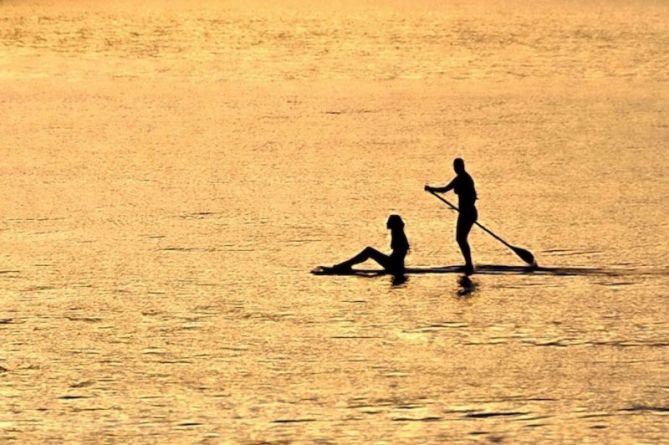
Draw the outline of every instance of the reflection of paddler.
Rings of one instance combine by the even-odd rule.
[[[465,272],[469,274],[473,273],[474,267],[471,256],[471,250],[467,239],[472,227],[479,217],[475,205],[477,198],[474,182],[472,178],[465,170],[464,161],[460,158],[456,158],[453,163],[453,167],[457,175],[449,184],[443,187],[432,187],[428,185],[424,186],[426,191],[443,193],[453,190],[458,196],[459,208],[459,212],[456,229],[456,240],[462,252],[465,262]]]
[[[395,275],[401,275],[404,271],[404,261],[410,247],[406,236],[404,232],[404,223],[399,215],[390,215],[387,221],[387,227],[391,233],[391,246],[392,252],[387,255],[371,247],[367,247],[358,254],[350,259],[331,267],[334,272],[343,272],[350,271],[352,266],[371,259],[375,261],[387,271]]]

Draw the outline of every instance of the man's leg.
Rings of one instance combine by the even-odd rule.
[[[456,240],[459,246],[465,261],[465,271],[469,273],[473,272],[473,262],[471,256],[471,250],[468,241],[468,236],[474,223],[475,219],[464,216],[460,214],[457,224],[456,233]]]

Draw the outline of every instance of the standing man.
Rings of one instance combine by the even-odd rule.
[[[456,158],[453,163],[453,166],[456,176],[449,184],[443,187],[433,187],[426,185],[425,190],[431,192],[445,193],[453,189],[458,196],[459,208],[459,212],[456,229],[456,239],[465,260],[465,273],[469,275],[474,272],[474,267],[471,256],[471,250],[467,239],[473,224],[477,221],[478,215],[475,205],[477,198],[474,181],[470,175],[465,170],[464,160],[460,158]]]

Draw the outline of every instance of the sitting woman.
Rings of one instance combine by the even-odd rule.
[[[400,216],[394,214],[389,216],[387,223],[387,227],[390,231],[391,235],[391,246],[392,252],[387,255],[371,247],[367,247],[358,254],[350,259],[341,263],[334,265],[331,270],[334,272],[345,272],[350,271],[353,265],[361,263],[370,259],[374,260],[388,272],[395,275],[401,275],[404,271],[404,261],[410,247],[406,236],[404,232],[404,223]]]

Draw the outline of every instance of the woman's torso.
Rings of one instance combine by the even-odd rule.
[[[390,255],[391,260],[396,267],[404,267],[404,260],[407,254],[410,247],[406,236],[403,231],[399,231],[391,233],[392,237],[391,242],[391,247],[392,251]]]

